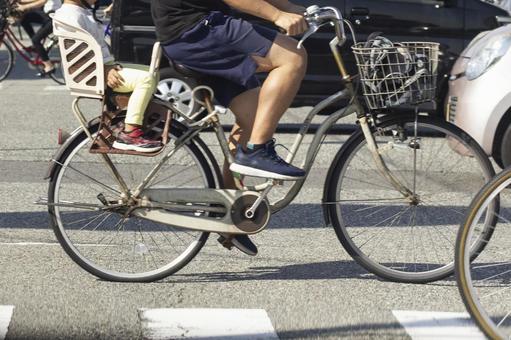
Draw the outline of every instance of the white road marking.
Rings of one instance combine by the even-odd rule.
[[[14,307],[15,306],[0,306],[0,340],[4,340],[6,336],[11,319],[13,313]]]
[[[62,85],[48,85],[43,88],[44,91],[67,91],[67,87]]]
[[[60,243],[54,242],[0,242],[0,246],[60,246]],[[88,247],[117,247],[117,245],[113,244],[108,244],[104,245],[100,244],[75,244],[75,246]]]
[[[55,243],[37,242],[2,242],[1,241],[0,246],[49,246],[60,245],[59,243]]]
[[[457,339],[461,340],[472,339],[487,339],[484,335],[474,323],[467,313],[437,312],[411,311],[402,311],[396,310],[392,312],[396,318],[402,325],[413,340],[452,340]]]
[[[139,309],[139,316],[142,326],[143,339],[171,339],[218,338],[216,339],[227,338],[230,340],[251,339],[279,339],[265,310],[259,309],[206,309],[200,308],[194,309],[179,308],[175,309]]]

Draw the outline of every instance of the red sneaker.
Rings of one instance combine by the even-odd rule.
[[[113,143],[113,147],[117,149],[124,150],[129,150],[148,153],[157,151],[161,149],[163,144],[159,141],[150,140],[143,138],[143,133],[141,129],[135,129],[128,133],[124,131],[120,132],[117,137],[115,142]]]

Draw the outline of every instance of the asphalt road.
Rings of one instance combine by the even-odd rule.
[[[0,306],[14,306],[7,333],[7,339],[37,338],[87,339],[108,338],[133,339],[148,337],[139,313],[141,309],[166,308],[228,308],[265,310],[278,338],[329,338],[384,339],[410,338],[408,334],[392,312],[397,310],[412,311],[465,312],[453,278],[426,285],[399,284],[386,282],[367,272],[354,262],[341,246],[333,230],[325,226],[320,203],[324,178],[333,156],[347,136],[329,137],[304,188],[291,206],[274,216],[267,230],[253,237],[259,248],[259,256],[251,258],[234,250],[230,252],[219,245],[212,235],[200,254],[187,266],[177,274],[159,282],[135,284],[104,282],[85,272],[64,253],[50,229],[46,209],[32,203],[47,194],[48,182],[43,179],[49,159],[56,148],[57,128],[69,130],[77,126],[71,111],[71,97],[65,88],[57,86],[50,80],[37,80],[19,59],[11,78],[0,84]],[[293,123],[305,113],[306,109],[292,109],[284,120]],[[86,106],[91,117],[99,112],[99,104],[90,101]],[[278,135],[279,142],[290,144],[290,135]],[[211,136],[204,136],[204,140],[211,141]]]

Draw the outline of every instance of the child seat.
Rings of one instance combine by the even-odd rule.
[[[153,153],[145,153],[129,150],[119,150],[112,147],[117,135],[123,129],[123,117],[129,98],[129,94],[115,93],[105,86],[104,64],[101,47],[90,33],[83,29],[53,18],[53,32],[59,39],[59,46],[66,86],[70,90],[71,94],[79,98],[90,98],[102,100],[103,104],[103,110],[101,115],[99,131],[92,144],[90,152],[95,153],[108,153],[129,154],[147,156],[154,156],[160,153],[163,149]],[[163,144],[167,144],[171,112],[168,108],[151,101],[148,106],[144,115],[144,123],[142,129],[153,139],[161,138]],[[157,41],[154,46],[149,72],[155,77],[158,71],[161,55],[160,45]]]

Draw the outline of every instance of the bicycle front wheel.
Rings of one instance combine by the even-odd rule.
[[[398,282],[421,283],[435,281],[452,274],[454,268],[453,257],[456,234],[468,205],[481,186],[492,178],[494,171],[487,157],[475,141],[452,124],[429,117],[409,115],[384,121],[374,128],[373,132],[381,157],[393,176],[414,194],[414,200],[408,199],[387,180],[378,169],[362,132],[355,133],[345,144],[335,162],[327,188],[327,201],[330,219],[342,245],[355,260],[369,271],[385,279]],[[479,252],[484,246],[483,240],[491,236],[491,228],[483,231],[480,242],[474,245]],[[487,227],[495,221],[487,219]]]
[[[9,74],[11,71],[13,67],[14,63],[14,54],[12,49],[10,45],[9,45],[4,41],[0,40],[0,81],[4,80]]]
[[[105,163],[101,155],[90,153],[90,141],[84,132],[70,143],[63,154],[56,160],[58,167],[50,180],[49,193],[49,211],[54,231],[59,241],[67,253],[76,263],[89,272],[105,280],[143,282],[158,280],[178,271],[195,256],[206,242],[209,233],[188,230],[146,220],[132,215],[124,208],[107,208],[122,201],[121,186]],[[176,150],[174,155],[163,166],[147,188],[214,188],[218,182],[217,176],[212,170],[204,155],[192,140]],[[108,157],[131,191],[146,177],[151,169],[175,146],[170,142],[166,149],[161,155],[154,157],[109,154]],[[172,127],[170,136],[174,141],[181,133]],[[189,211],[184,214],[202,214],[205,212]],[[97,130],[97,126],[91,130]]]
[[[49,75],[52,80],[61,85],[65,85],[65,81],[60,52],[58,44],[58,39],[55,35],[50,35],[47,40],[47,44],[45,44],[45,48],[48,55],[55,68],[55,71]]]
[[[491,339],[511,339],[511,297],[509,293],[511,286],[511,191],[511,168],[508,168],[484,187],[474,199],[458,234],[455,259],[458,288],[467,309],[482,331]],[[491,239],[483,252],[475,260],[471,261],[471,245],[478,234],[480,229],[484,227],[484,217],[495,203],[500,205],[499,211],[496,215],[497,223]]]

